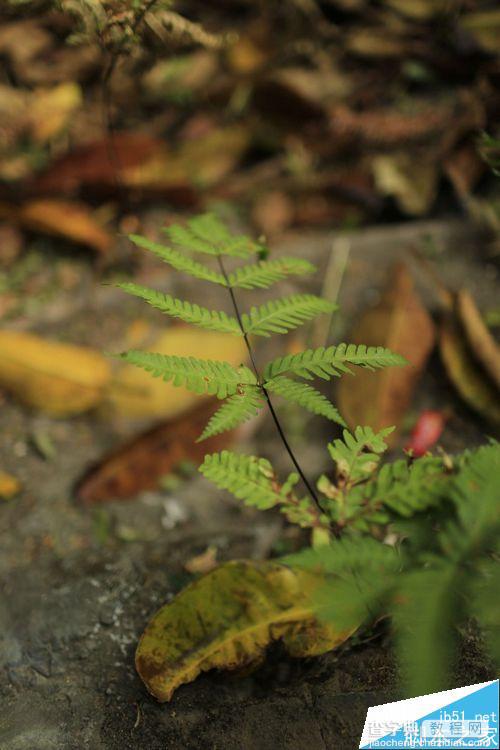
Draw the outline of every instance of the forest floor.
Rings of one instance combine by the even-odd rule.
[[[336,652],[302,662],[288,659],[275,647],[264,667],[251,675],[239,678],[210,673],[179,689],[170,704],[160,705],[147,695],[133,667],[134,650],[141,631],[154,611],[192,578],[183,565],[214,544],[220,559],[262,557],[276,552],[287,536],[282,520],[271,513],[259,514],[244,508],[195,475],[171,491],[148,491],[133,499],[85,507],[75,501],[75,484],[90,465],[125,436],[120,427],[91,415],[60,421],[28,411],[7,399],[0,414],[0,449],[4,466],[23,482],[24,492],[2,508],[0,566],[2,573],[2,605],[0,609],[1,663],[6,679],[1,681],[0,746],[10,750],[153,750],[167,748],[238,750],[301,750],[305,747],[347,749],[357,747],[367,707],[397,697],[397,682],[388,636],[383,627],[360,635]],[[368,228],[352,235],[351,259],[340,290],[341,334],[351,326],[353,315],[375,297],[393,260],[412,262],[409,249],[429,236],[439,250],[439,264],[451,286],[467,284],[485,309],[495,303],[498,280],[495,270],[481,261],[481,239],[474,227],[463,220],[453,219]],[[103,287],[89,273],[80,286],[86,293],[77,303],[71,293],[37,312],[37,331],[102,347],[116,339],[116,331],[144,309]],[[449,408],[452,414],[439,444],[451,453],[484,441],[485,426],[462,405],[448,385],[438,358],[434,357],[419,384],[411,407],[416,413],[427,407]],[[299,252],[324,268],[331,249],[330,233],[290,233],[277,248],[277,254]],[[472,633],[464,634],[463,653],[455,685],[487,680],[491,672]],[[312,430],[312,440],[294,437],[297,453],[312,475],[325,467],[324,437],[332,436]],[[286,468],[286,461],[268,423],[263,424],[258,448]],[[48,433],[57,453],[49,460],[33,447],[33,433]],[[415,268],[424,299],[430,292]],[[252,435],[241,447],[252,451]]]

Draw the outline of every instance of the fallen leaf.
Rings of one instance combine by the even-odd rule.
[[[228,446],[232,440],[231,433],[215,436],[202,443],[195,443],[217,406],[217,402],[206,402],[137,436],[101,459],[99,463],[88,471],[77,487],[76,494],[78,499],[86,505],[104,502],[115,499],[126,499],[136,496],[139,492],[157,489],[160,485],[163,477],[176,470],[186,461],[201,462],[207,452],[216,451]]]
[[[154,377],[145,371],[132,365],[121,365],[107,389],[102,406],[104,416],[118,416],[128,418],[154,418],[159,419],[179,415],[201,398],[197,395]],[[170,326],[148,349],[149,351],[180,356],[192,356],[204,359],[224,360],[236,366],[246,361],[247,354],[243,339],[212,332],[202,331],[185,326]]]
[[[360,425],[369,425],[375,430],[394,425],[399,426],[408,408],[417,382],[433,347],[435,335],[433,322],[416,293],[410,273],[403,264],[395,267],[391,280],[378,305],[364,314],[355,329],[349,340],[356,344],[384,346],[406,358],[410,364],[401,368],[389,368],[375,372],[357,370],[354,377],[345,376],[339,381],[338,392],[339,409],[351,428]],[[387,439],[390,444],[397,440],[397,430]]]
[[[376,186],[382,194],[394,197],[399,206],[404,213],[414,216],[420,216],[426,214],[434,202],[436,196],[438,180],[438,166],[435,159],[431,161],[423,159],[420,155],[406,152],[387,155],[380,155],[375,157],[372,162],[372,167]]]
[[[96,221],[88,207],[84,204],[59,200],[43,199],[30,201],[19,208],[8,204],[0,203],[0,215],[28,230],[63,238],[88,246],[102,254],[107,254],[113,242],[112,236]]]
[[[453,317],[447,317],[441,327],[439,341],[440,355],[449,378],[465,402],[475,411],[488,421],[494,424],[500,424],[500,393],[491,380],[478,365],[471,350],[468,346],[461,328]]]
[[[437,443],[444,429],[446,420],[446,416],[442,411],[430,410],[425,410],[420,414],[411,434],[409,441],[405,448],[409,452],[415,457],[423,456],[428,451]]]
[[[474,12],[461,15],[459,22],[461,28],[468,32],[478,45],[480,47],[487,52],[498,55],[499,51],[500,25],[500,9],[494,9]]]
[[[218,128],[195,140],[185,142],[174,152],[164,140],[137,133],[119,133],[98,143],[90,144],[69,154],[52,164],[45,173],[34,180],[33,189],[43,192],[74,192],[82,188],[94,190],[115,190],[118,182],[123,188],[166,194],[184,204],[195,200],[195,188],[212,186],[234,168],[249,145],[250,134],[246,128],[236,125],[223,128]]]
[[[223,564],[182,590],[173,601],[159,610],[148,625],[140,640],[136,653],[136,668],[150,693],[162,702],[168,701],[179,686],[193,680],[202,672],[212,669],[238,670],[261,661],[267,647],[273,641],[282,639],[287,651],[297,658],[321,654],[333,649],[345,641],[355,629],[340,632],[330,625],[319,625],[314,615],[311,595],[321,579],[309,571],[295,570],[276,562],[236,561]]]
[[[466,336],[469,347],[479,362],[496,385],[500,390],[500,348],[488,329],[470,293],[466,290],[462,290],[457,293],[456,300],[457,314]]]
[[[21,484],[18,479],[14,476],[1,470],[0,471],[0,500],[10,500],[18,494],[21,489]]]
[[[59,417],[81,413],[95,406],[100,400],[111,375],[109,364],[101,354],[88,348],[61,343],[24,332],[1,330],[0,335],[0,385],[26,405]]]
[[[191,574],[205,574],[214,569],[217,565],[217,546],[211,545],[202,553],[193,557],[184,564],[184,569]]]
[[[83,186],[91,188],[108,187],[116,188],[117,174],[128,169],[133,169],[156,158],[162,157],[168,148],[163,140],[144,133],[121,132],[105,139],[87,144],[69,152],[52,163],[35,181],[34,187],[42,193],[51,192],[72,193]]]
[[[40,89],[36,91],[31,100],[30,115],[34,140],[40,143],[45,143],[66,128],[73,114],[82,104],[82,90],[75,82],[66,82],[49,89]]]

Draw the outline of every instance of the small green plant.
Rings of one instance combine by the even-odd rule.
[[[311,606],[319,622],[332,623],[335,632],[351,633],[362,623],[391,613],[398,654],[409,693],[417,694],[445,686],[451,661],[455,628],[473,614],[484,628],[494,657],[500,664],[500,614],[495,593],[500,587],[498,564],[500,448],[496,442],[452,460],[448,456],[399,459],[382,465],[391,426],[378,432],[360,426],[327,445],[333,464],[332,475],[320,477],[314,488],[289,445],[271,397],[277,396],[345,427],[344,421],[334,405],[310,383],[316,378],[326,380],[352,372],[352,366],[374,369],[406,363],[402,357],[384,348],[342,344],[280,356],[259,369],[253,347],[253,337],[285,333],[320,314],[333,312],[336,306],[313,294],[295,294],[240,312],[236,290],[267,288],[289,275],[304,276],[315,269],[307,260],[293,258],[268,259],[267,249],[247,237],[233,236],[212,214],[194,217],[185,227],[174,225],[165,230],[171,243],[168,247],[134,235],[131,239],[136,245],[146,248],[178,270],[225,288],[230,296],[234,317],[127,282],[119,286],[171,316],[201,327],[245,338],[251,365],[235,367],[225,362],[133,351],[120,356],[157,376],[199,394],[211,394],[223,401],[201,434],[200,440],[236,427],[266,406],[296,470],[282,482],[267,459],[225,451],[207,455],[199,469],[207,478],[245,503],[262,510],[277,507],[290,522],[312,530],[313,547],[280,562],[294,570],[316,575],[319,585],[311,587]],[[162,609],[150,626],[138,651],[140,665],[159,658],[164,632],[158,623],[173,616]],[[155,695],[170,696],[174,686],[189,678],[175,675],[178,653],[173,664],[155,664],[156,675],[175,673],[167,690],[147,685]],[[294,645],[291,651],[317,653],[332,647],[331,636],[319,647],[313,634],[308,647]],[[253,258],[255,262],[227,270],[226,260]],[[213,256],[215,268],[199,262],[193,254]],[[190,644],[186,652],[192,659],[197,651]],[[201,659],[191,676],[205,668]],[[300,479],[308,493],[299,492]],[[156,658],[149,653],[151,638]],[[210,665],[225,663],[223,656]]]
[[[334,304],[313,294],[296,294],[254,306],[247,312],[241,312],[236,297],[237,290],[265,289],[291,275],[301,277],[314,271],[314,266],[306,260],[286,257],[269,260],[266,248],[245,236],[233,236],[214,215],[206,214],[191,219],[186,226],[172,225],[165,230],[172,245],[165,246],[135,235],[130,238],[136,245],[151,251],[177,270],[227,289],[235,315],[214,311],[132,283],[121,283],[123,290],[144,300],[167,315],[206,329],[243,337],[247,346],[251,368],[243,364],[238,369],[226,362],[133,351],[122,354],[124,359],[177,386],[182,386],[198,394],[211,394],[224,402],[209,421],[199,440],[234,428],[253,416],[266,405],[296,470],[283,484],[279,483],[268,460],[226,452],[207,456],[200,470],[208,477],[249,504],[264,509],[278,505],[289,519],[303,526],[328,530],[336,521],[329,516],[318,495],[299,464],[287,440],[271,399],[272,394],[343,426],[344,421],[335,406],[309,382],[315,379],[329,380],[352,371],[351,365],[371,369],[406,364],[402,357],[384,348],[341,344],[278,357],[259,370],[252,344],[253,336],[268,337],[274,334],[284,334],[323,313],[332,314],[336,308]],[[375,442],[373,447],[376,452],[382,441],[367,429],[356,436],[359,451]],[[297,497],[294,488],[301,478],[309,494],[304,498]],[[210,267],[198,261],[192,254],[211,256],[217,266]],[[227,259],[247,260],[254,258],[254,262],[227,269]]]

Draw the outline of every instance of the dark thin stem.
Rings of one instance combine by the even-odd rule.
[[[249,354],[250,360],[258,382],[266,400],[271,415],[279,435],[284,446],[303,483],[320,512],[323,513],[318,497],[298,462],[285,435],[281,424],[275,411],[268,392],[265,387],[261,382],[260,375],[254,357],[252,348],[249,341],[248,335],[245,331],[243,326],[239,309],[233,289],[230,283],[221,257],[217,256],[220,269],[226,282],[236,316]]]

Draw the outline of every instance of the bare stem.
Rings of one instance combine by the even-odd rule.
[[[233,306],[249,355],[251,363],[260,387],[266,400],[268,408],[282,442],[290,458],[302,481],[319,511],[323,513],[319,499],[312,486],[298,462],[286,437],[281,424],[275,411],[268,392],[262,383],[248,336],[243,326],[239,309],[233,289],[230,283],[221,257],[217,256],[220,269],[226,282]]]

